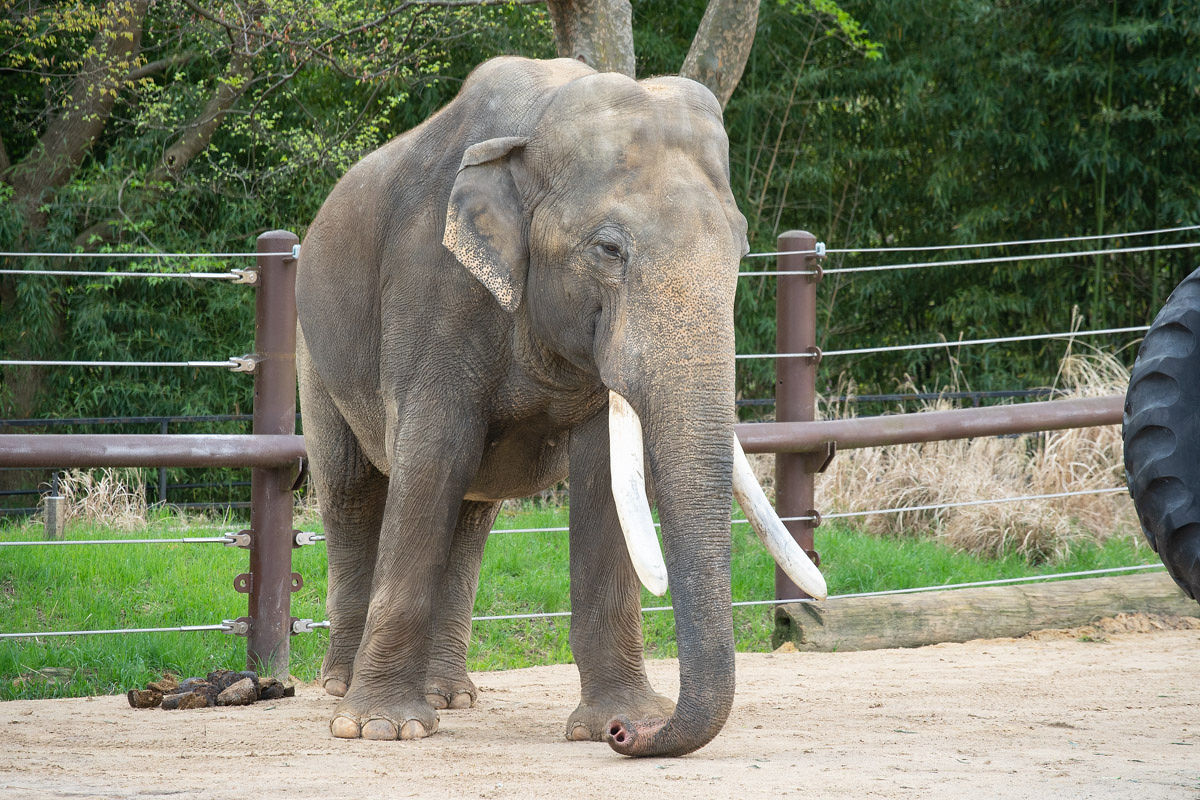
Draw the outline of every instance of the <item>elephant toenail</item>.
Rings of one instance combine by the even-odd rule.
[[[324,683],[324,688],[327,693],[333,696],[344,697],[348,689],[347,683],[335,678],[329,678]]]
[[[575,723],[572,727],[567,736],[568,740],[573,741],[588,741],[592,739],[591,733],[587,727],[580,723]]]
[[[426,693],[425,696],[426,701],[435,709],[443,709],[456,707],[449,703],[448,702],[445,696],[439,693]]]
[[[330,726],[331,734],[337,738],[359,738],[360,734],[360,729],[358,723],[354,720],[345,716],[337,716],[331,721]]]
[[[420,739],[428,735],[424,725],[420,722],[416,720],[408,720],[401,729],[399,738],[403,740]]]
[[[386,740],[394,740],[398,738],[396,724],[390,720],[379,718],[374,718],[365,723],[362,728],[362,737],[365,739],[381,741]]]
[[[449,709],[464,709],[469,708],[473,705],[474,700],[471,694],[467,692],[457,693],[450,701],[449,704]]]

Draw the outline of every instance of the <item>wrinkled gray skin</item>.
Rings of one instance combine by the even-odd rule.
[[[336,737],[419,738],[437,730],[437,708],[473,705],[476,691],[464,670],[470,615],[484,542],[502,499],[528,496],[570,475],[571,647],[580,672],[582,700],[567,722],[568,738],[602,739],[614,717],[630,722],[620,752],[682,755],[712,740],[727,718],[734,690],[729,561],[734,362],[732,312],[738,262],[745,249],[745,224],[729,189],[726,136],[718,103],[702,85],[679,77],[644,80],[594,72],[577,61],[500,58],[476,68],[455,100],[429,120],[363,159],[338,183],[309,229],[298,266],[301,396],[311,469],[328,536],[330,644],[321,673],[327,691],[343,696],[330,726]],[[661,522],[675,613],[681,675],[678,707],[649,687],[643,664],[638,582],[625,549],[610,491],[607,397],[610,388],[625,396],[641,418]]]

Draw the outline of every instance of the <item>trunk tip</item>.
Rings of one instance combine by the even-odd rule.
[[[605,740],[615,752],[632,757],[658,755],[663,754],[653,746],[655,736],[667,723],[667,718],[632,721],[623,716],[614,718],[606,724]]]

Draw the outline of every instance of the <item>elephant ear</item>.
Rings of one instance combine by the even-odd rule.
[[[465,150],[449,200],[443,243],[467,269],[491,292],[506,311],[513,312],[520,305],[528,267],[528,259],[523,204],[510,168],[510,157],[529,142],[525,137],[501,137],[477,143]]]

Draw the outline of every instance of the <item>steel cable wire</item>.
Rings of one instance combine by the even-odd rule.
[[[1127,238],[1200,230],[1200,225],[1185,226],[1120,233],[990,242],[957,244],[914,246],[846,248],[826,248],[823,252],[829,254],[888,253],[895,252],[923,252],[980,249],[984,248],[1018,246]],[[802,250],[753,253],[747,254],[744,258],[772,257],[783,255],[809,255],[818,254],[818,250]]]

